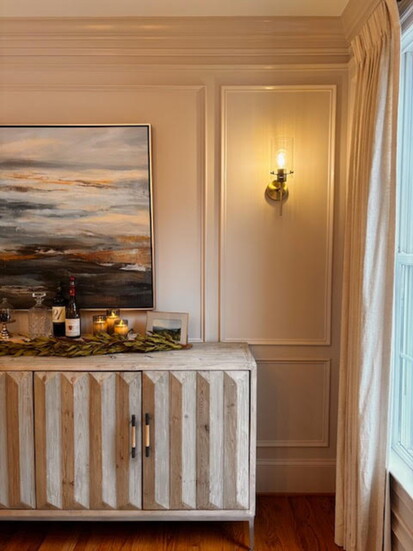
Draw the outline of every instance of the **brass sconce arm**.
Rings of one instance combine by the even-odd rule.
[[[265,194],[267,198],[273,201],[278,201],[282,202],[287,200],[289,193],[288,188],[286,184],[287,178],[289,175],[293,174],[293,171],[287,171],[283,168],[279,168],[276,172],[271,172],[272,176],[273,175],[277,177],[267,186]]]

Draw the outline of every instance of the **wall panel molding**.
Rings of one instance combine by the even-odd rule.
[[[189,342],[204,342],[205,338],[206,313],[205,309],[206,295],[206,274],[205,245],[206,233],[205,221],[206,215],[205,211],[206,207],[205,195],[206,175],[206,85],[135,85],[131,87],[132,90],[139,89],[162,91],[166,93],[170,93],[170,91],[192,91],[195,95],[197,118],[195,132],[197,136],[197,159],[196,163],[198,194],[199,198],[198,213],[198,219],[200,236],[200,240],[198,254],[198,258],[200,273],[199,288],[199,307],[200,315],[199,326],[197,329],[197,334],[190,336]],[[128,87],[122,86],[121,90],[128,89]]]
[[[329,447],[330,415],[331,385],[331,359],[322,360],[318,359],[294,359],[290,358],[286,360],[257,360],[258,366],[263,365],[302,365],[322,367],[321,413],[320,439],[277,439],[265,440],[261,439],[257,441],[257,448],[324,448]]]
[[[136,92],[144,90],[149,91],[164,91],[168,93],[175,91],[194,91],[205,96],[205,85],[192,85],[146,84],[91,84],[82,83],[70,84],[49,84],[40,82],[31,84],[27,83],[20,84],[18,83],[2,86],[2,90],[28,92],[44,91],[47,90],[53,92],[104,92],[111,93],[136,91]]]
[[[222,154],[221,214],[220,261],[220,300],[221,340],[225,342],[241,342],[245,341],[253,345],[282,345],[291,346],[320,345],[327,346],[331,344],[331,323],[333,252],[334,209],[335,151],[336,99],[336,85],[320,85],[251,86],[222,86]],[[225,271],[224,260],[228,252],[229,219],[228,214],[228,203],[234,196],[234,189],[229,189],[230,169],[228,128],[231,123],[229,119],[229,97],[233,94],[261,94],[265,95],[273,92],[282,94],[309,93],[323,92],[328,95],[329,108],[328,129],[328,150],[325,168],[327,181],[326,190],[325,210],[326,222],[324,252],[325,256],[323,260],[325,267],[324,278],[317,283],[324,288],[324,313],[322,337],[307,337],[303,335],[299,337],[279,337],[269,338],[245,333],[237,335],[232,329],[231,335],[227,333],[226,324],[226,316],[229,308],[225,309],[226,294],[230,284],[225,279],[229,277]],[[268,309],[275,306],[270,297],[278,291],[275,287],[262,290],[268,297]],[[264,192],[266,180],[270,180],[269,170],[262,177],[262,193]],[[265,201],[257,188],[257,194],[262,202],[262,214],[264,214]],[[262,241],[269,239],[270,233],[262,233]],[[263,172],[257,166],[255,180]],[[288,201],[285,206],[285,218],[288,217]],[[274,119],[274,113],[268,113],[268,120]],[[284,239],[288,239],[289,235],[284,231]],[[239,185],[240,194],[245,190]],[[290,205],[293,200],[290,193]],[[251,208],[245,203],[244,208]],[[247,211],[242,214],[247,218]],[[250,282],[254,287],[254,280]]]
[[[201,315],[200,324],[200,332],[198,338],[191,338],[189,342],[205,342],[206,334],[206,293],[207,277],[206,246],[206,240],[207,224],[206,226],[207,212],[206,190],[207,182],[207,161],[206,157],[207,153],[207,127],[206,123],[207,115],[206,95],[207,91],[206,86],[199,86],[197,92],[197,99],[198,119],[197,123],[198,135],[198,158],[197,162],[198,172],[198,180],[200,200],[199,222],[201,229],[201,239],[199,251],[200,273],[200,311]]]

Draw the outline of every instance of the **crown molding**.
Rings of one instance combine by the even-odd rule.
[[[347,5],[342,14],[342,21],[345,38],[350,42],[358,33],[361,28],[370,16],[381,0],[349,0]]]
[[[361,28],[382,0],[365,0],[361,2],[360,0],[349,0],[349,1],[342,15],[342,22],[345,36],[349,43],[356,36]],[[403,31],[410,27],[413,23],[413,0],[397,0],[401,26]]]
[[[349,59],[349,45],[344,36],[340,17],[136,17],[86,18],[4,18],[0,19],[1,33],[1,52],[3,59],[12,58],[87,56],[97,57],[130,55],[137,62],[152,60],[161,63],[172,58],[186,65],[195,61],[202,63],[242,63],[249,62],[260,63],[295,62],[346,63]]]

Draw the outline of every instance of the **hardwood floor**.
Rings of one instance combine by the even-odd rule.
[[[108,522],[104,523],[90,522],[0,522],[0,551],[240,551],[248,548],[248,523],[232,522],[200,522],[128,523]],[[341,549],[334,544],[334,498],[329,496],[259,496],[257,500],[257,513],[255,524],[256,551],[332,551]]]

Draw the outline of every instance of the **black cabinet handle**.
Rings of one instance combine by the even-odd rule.
[[[131,457],[134,458],[136,457],[136,416],[132,414],[131,419]]]
[[[145,457],[149,457],[150,453],[150,415],[147,413],[145,413],[145,431],[144,435],[145,451]]]

